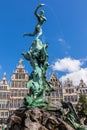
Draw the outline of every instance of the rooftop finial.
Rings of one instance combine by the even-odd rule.
[[[6,81],[6,72],[4,72],[3,79],[2,78],[4,85]]]
[[[3,79],[4,80],[6,80],[6,72],[4,72]]]
[[[6,72],[4,72],[4,77],[6,77]]]
[[[21,58],[19,61],[20,66],[21,65],[22,65],[23,60]]]

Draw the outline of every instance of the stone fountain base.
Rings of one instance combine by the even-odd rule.
[[[20,109],[15,111],[13,115],[10,118],[9,116],[7,128],[9,130],[75,130],[72,127],[60,118],[58,118],[56,112],[54,111],[50,111],[43,109],[37,108],[33,108],[29,110],[27,110],[23,108],[23,110],[21,109],[20,111]]]

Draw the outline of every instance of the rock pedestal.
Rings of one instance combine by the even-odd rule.
[[[8,124],[7,129],[10,130],[74,130],[71,126],[61,119],[57,117],[57,115],[55,111],[50,111],[43,109],[37,108],[33,108],[29,110],[16,110],[14,114],[8,119]]]

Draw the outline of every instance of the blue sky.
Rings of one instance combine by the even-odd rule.
[[[44,23],[43,28],[43,34],[41,37],[42,40],[49,45],[47,50],[49,57],[50,68],[48,73],[50,74],[52,69],[56,73],[57,73],[59,78],[64,81],[66,77],[70,77],[73,81],[78,83],[78,82],[81,78],[85,80],[86,84],[87,82],[87,30],[87,0],[34,0],[1,0],[0,3],[0,79],[2,79],[4,71],[5,72],[7,73],[7,80],[10,80],[10,78],[17,65],[20,58],[23,58],[23,63],[25,67],[29,74],[30,74],[32,68],[28,62],[21,56],[21,52],[27,52],[33,40],[33,38],[29,37],[22,37],[23,33],[29,33],[33,32],[34,28],[37,23],[37,19],[34,15],[34,10],[38,4],[43,3],[46,5],[42,8],[45,10],[45,15],[47,18],[47,22]]]

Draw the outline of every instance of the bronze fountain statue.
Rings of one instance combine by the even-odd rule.
[[[81,125],[80,121],[71,103],[61,102],[60,101],[61,106],[58,110],[56,106],[56,110],[49,110],[49,98],[48,98],[51,91],[54,91],[53,86],[47,81],[46,76],[46,72],[49,66],[48,61],[48,55],[46,51],[48,45],[42,42],[39,37],[42,35],[42,27],[43,23],[47,20],[45,16],[44,15],[44,11],[42,10],[41,9],[40,14],[37,13],[38,9],[44,6],[44,4],[39,4],[35,10],[34,13],[37,18],[38,22],[33,33],[25,34],[22,36],[36,36],[35,40],[32,43],[29,49],[26,53],[22,52],[22,54],[26,60],[28,60],[33,68],[33,70],[30,76],[29,75],[29,80],[26,85],[27,88],[29,88],[29,92],[25,98],[24,96],[24,106],[15,111],[8,119],[8,121],[7,130],[87,130],[87,128]],[[63,109],[68,109],[68,113],[64,113]],[[58,116],[57,114],[58,112]]]
[[[25,59],[29,60],[33,68],[33,71],[30,76],[29,82],[27,84],[27,88],[29,88],[30,92],[25,98],[25,104],[26,104],[28,108],[35,107],[47,107],[48,102],[46,96],[49,95],[50,91],[54,90],[53,89],[52,85],[46,80],[46,70],[47,70],[49,65],[48,62],[48,53],[47,55],[46,50],[48,46],[47,44],[43,44],[41,40],[39,38],[42,33],[42,26],[45,21],[46,21],[46,17],[44,15],[44,11],[42,10],[41,9],[40,14],[37,14],[38,9],[43,6],[45,5],[43,4],[39,4],[41,5],[38,5],[34,13],[38,20],[38,22],[36,26],[35,27],[35,31],[31,34],[25,34],[22,36],[36,36],[35,40],[33,41],[31,46],[27,53],[22,53],[22,55],[23,55]]]

